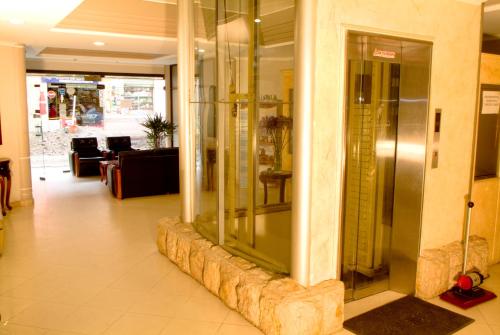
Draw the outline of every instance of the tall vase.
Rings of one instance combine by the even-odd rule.
[[[157,136],[154,140],[154,148],[157,149],[161,148],[163,145],[163,137],[164,136],[161,135]]]
[[[274,167],[273,165],[274,171],[280,171],[282,168],[282,153],[281,149],[280,149],[275,146],[274,155]]]

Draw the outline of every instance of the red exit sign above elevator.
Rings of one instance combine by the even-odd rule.
[[[375,48],[373,52],[373,56],[376,57],[391,59],[395,59],[396,57],[396,52],[394,51]]]

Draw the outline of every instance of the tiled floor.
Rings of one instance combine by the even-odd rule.
[[[56,170],[45,172],[46,181],[40,181],[36,175],[34,179],[35,207],[16,208],[4,219],[5,249],[0,261],[0,335],[59,335],[96,334],[143,335],[200,334],[249,335],[261,333],[238,315],[231,311],[193,279],[181,272],[156,250],[156,223],[159,218],[169,215],[177,215],[179,210],[179,196],[146,197],[121,201],[112,198],[106,188],[95,178],[75,178]],[[500,298],[464,312],[436,299],[432,302],[472,317],[477,321],[457,334],[500,334]],[[345,305],[346,319],[399,297],[395,292],[385,293]],[[492,275],[484,286],[500,293],[500,265],[491,268]],[[352,334],[346,330],[339,334]]]
[[[75,178],[58,170],[49,170],[45,173],[46,181],[40,181],[37,175],[33,177],[35,201],[35,207],[16,208],[4,218],[5,246],[3,255],[0,259],[0,335],[35,335],[117,334],[121,335],[222,334],[252,335],[262,333],[229,309],[194,280],[180,271],[156,250],[156,223],[160,217],[179,214],[179,197],[175,195],[138,198],[121,201],[113,198],[98,178]]]

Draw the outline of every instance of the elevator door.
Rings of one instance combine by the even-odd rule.
[[[346,153],[344,181],[342,281],[346,287],[346,300],[357,299],[390,289],[410,294],[414,286],[414,278],[420,233],[421,202],[423,187],[423,173],[425,165],[425,147],[429,74],[430,46],[426,44],[419,48],[419,43],[349,33],[348,40],[346,98]],[[412,185],[404,185],[408,176],[412,181]],[[412,152],[401,152],[408,149],[421,148]],[[422,47],[427,51],[419,59]],[[401,276],[402,271],[408,271],[408,276]],[[410,237],[410,241],[405,240],[406,235]]]

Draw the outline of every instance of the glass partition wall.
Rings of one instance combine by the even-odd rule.
[[[293,69],[295,10],[293,0],[228,0],[222,1],[208,0],[194,1],[195,35],[195,91],[191,103],[195,119],[196,192],[195,209],[195,227],[206,237],[239,255],[275,271],[286,273],[290,270],[291,198],[293,176],[292,172],[293,98]]]

